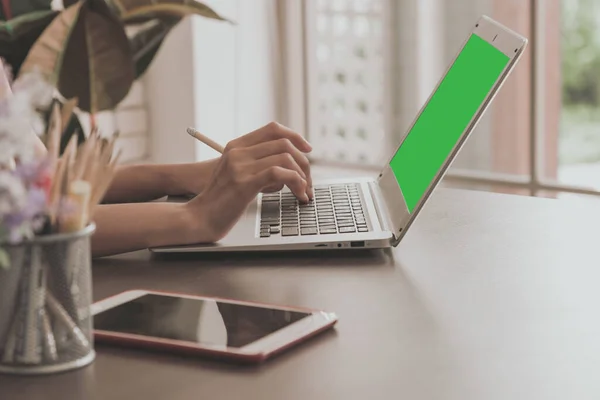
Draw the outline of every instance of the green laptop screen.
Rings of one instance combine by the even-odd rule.
[[[412,212],[461,137],[481,105],[509,62],[509,57],[475,34],[472,35],[453,64],[390,162],[390,166],[404,196],[409,212]]]

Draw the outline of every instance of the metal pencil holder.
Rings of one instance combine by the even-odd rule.
[[[96,228],[91,224],[79,232],[41,236],[16,245],[0,243],[0,247],[8,253],[11,262],[8,269],[0,269],[0,372],[19,374],[45,374],[59,372],[81,367],[90,364],[95,358],[93,339],[91,307],[92,298],[90,237]]]

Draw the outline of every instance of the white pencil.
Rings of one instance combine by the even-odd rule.
[[[211,139],[207,137],[195,129],[190,127],[188,128],[187,129],[187,133],[198,140],[202,142],[213,149],[221,154],[225,153],[224,152],[224,147]]]

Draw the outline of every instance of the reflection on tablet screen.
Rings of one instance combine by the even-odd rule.
[[[229,347],[243,347],[310,315],[309,313],[280,310],[200,299],[194,299],[152,294],[147,294],[98,314],[94,318],[94,327],[98,330],[193,342],[199,344]]]

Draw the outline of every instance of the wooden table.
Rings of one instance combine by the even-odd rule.
[[[573,207],[568,202],[439,189],[401,245],[393,251],[323,254],[189,256],[185,258],[154,258],[145,252],[94,262],[96,300],[128,289],[147,288],[321,308],[337,312],[341,317],[336,329],[259,367],[239,367],[201,360],[100,346],[96,363],[84,369],[55,376],[27,378],[0,376],[0,399],[21,400],[53,399],[126,400],[253,399],[267,400],[346,399],[504,399],[600,399],[600,263],[598,259],[600,210]]]

